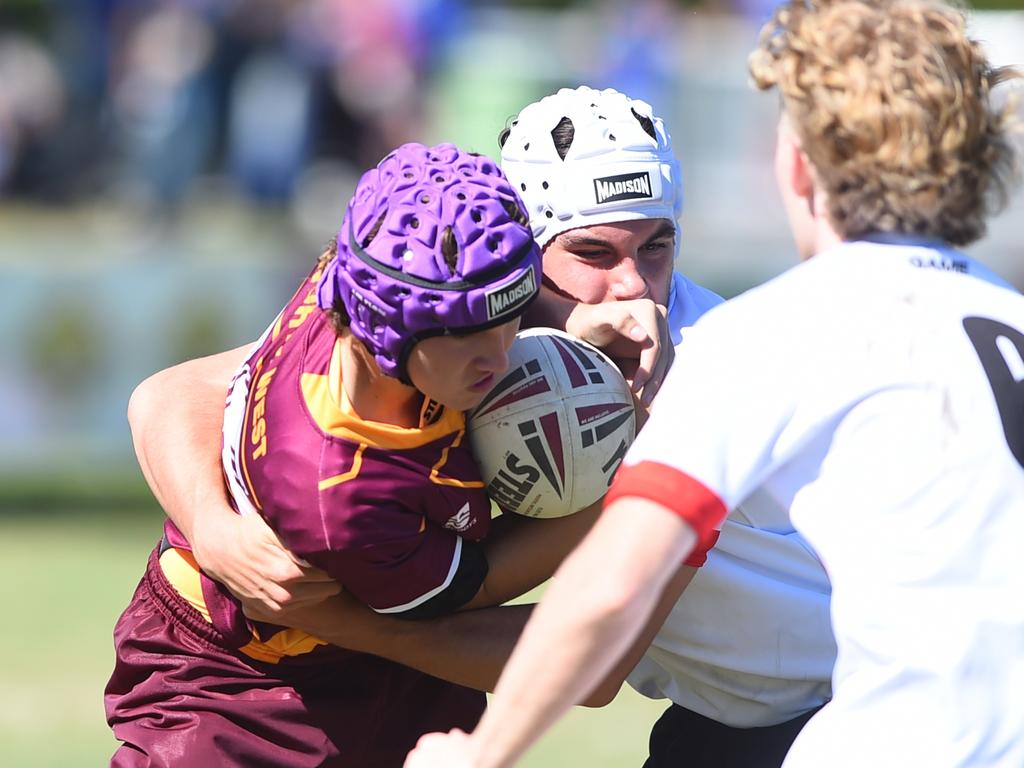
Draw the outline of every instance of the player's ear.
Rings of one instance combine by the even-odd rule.
[[[799,139],[788,125],[786,120],[782,120],[779,129],[776,163],[780,183],[789,189],[791,193],[797,197],[812,200],[814,195],[814,179],[812,167]]]

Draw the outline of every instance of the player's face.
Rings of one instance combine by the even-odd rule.
[[[598,225],[574,229],[560,234],[545,247],[543,254],[543,269],[545,277],[566,294],[584,303],[593,304],[611,301],[649,298],[659,304],[667,305],[675,252],[675,225],[666,219],[648,219]]]
[[[408,372],[411,381],[419,391],[447,407],[459,410],[469,410],[478,404],[508,367],[508,353],[521,323],[518,318],[505,324],[483,331],[463,336],[442,336],[430,337],[419,342],[413,348],[408,363]]]

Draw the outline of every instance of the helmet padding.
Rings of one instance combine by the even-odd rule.
[[[521,217],[521,202],[492,159],[464,152],[449,143],[429,148],[419,144],[405,144],[394,151],[360,179],[338,233],[337,254],[323,274],[318,289],[318,306],[331,309],[338,300],[344,306],[352,333],[369,349],[384,373],[409,383],[405,364],[415,343],[430,336],[471,333],[510,321],[522,313],[540,289],[540,256],[527,228],[516,219]],[[446,239],[451,247],[447,253],[441,246]]]

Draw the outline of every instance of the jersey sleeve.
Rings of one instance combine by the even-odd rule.
[[[411,619],[430,618],[457,610],[478,592],[488,572],[487,562],[480,544],[429,521],[417,512],[394,501],[354,501],[348,498],[342,512],[334,511],[326,536],[326,547],[303,555],[307,560],[328,573],[356,598],[377,612]]]
[[[719,497],[699,481],[671,466],[657,461],[644,460],[636,464],[625,466],[617,475],[605,499],[606,505],[621,497],[640,497],[658,503],[684,519],[698,535],[698,541],[693,551],[684,562],[689,566],[700,567],[705,563],[708,552],[717,541],[720,526],[728,511]]]

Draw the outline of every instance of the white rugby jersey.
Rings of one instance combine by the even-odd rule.
[[[723,302],[722,298],[715,293],[697,284],[677,271],[673,271],[667,313],[667,322],[673,345],[678,345],[682,338],[683,329],[693,325],[701,315],[713,307]]]
[[[719,539],[649,649],[628,678],[629,685],[648,698],[666,698],[690,710],[735,727],[754,727],[781,723],[821,705],[828,699],[835,651],[829,618],[829,581],[818,560],[790,522],[788,507],[766,493],[754,493],[724,522]],[[675,272],[667,315],[671,336],[676,346],[702,314],[722,302],[722,298]]]
[[[859,242],[839,246],[711,312],[690,329],[647,423],[631,449],[611,491],[656,498],[690,519],[703,535],[718,510],[765,498],[790,511],[793,524],[819,555],[832,581],[831,616],[838,652],[833,674],[834,698],[802,731],[786,761],[786,767],[857,766],[1024,766],[1024,395],[1024,297],[970,275],[971,262],[958,254],[922,247]],[[758,591],[748,599],[727,589],[718,595],[729,602],[706,620],[725,620],[710,633],[695,627],[686,639],[706,663],[708,679],[727,688],[730,681],[711,677],[716,666],[772,676],[771,663],[784,670],[796,670],[802,634],[822,621],[817,611],[772,619]],[[720,560],[712,557],[679,603],[683,611]],[[789,569],[786,590],[818,589],[814,574],[801,583],[800,567]],[[730,533],[731,517],[719,542],[741,542],[742,532]],[[750,573],[757,569],[753,537],[745,553]],[[762,560],[770,568],[783,562],[774,552]],[[733,632],[758,632],[756,642]]]

